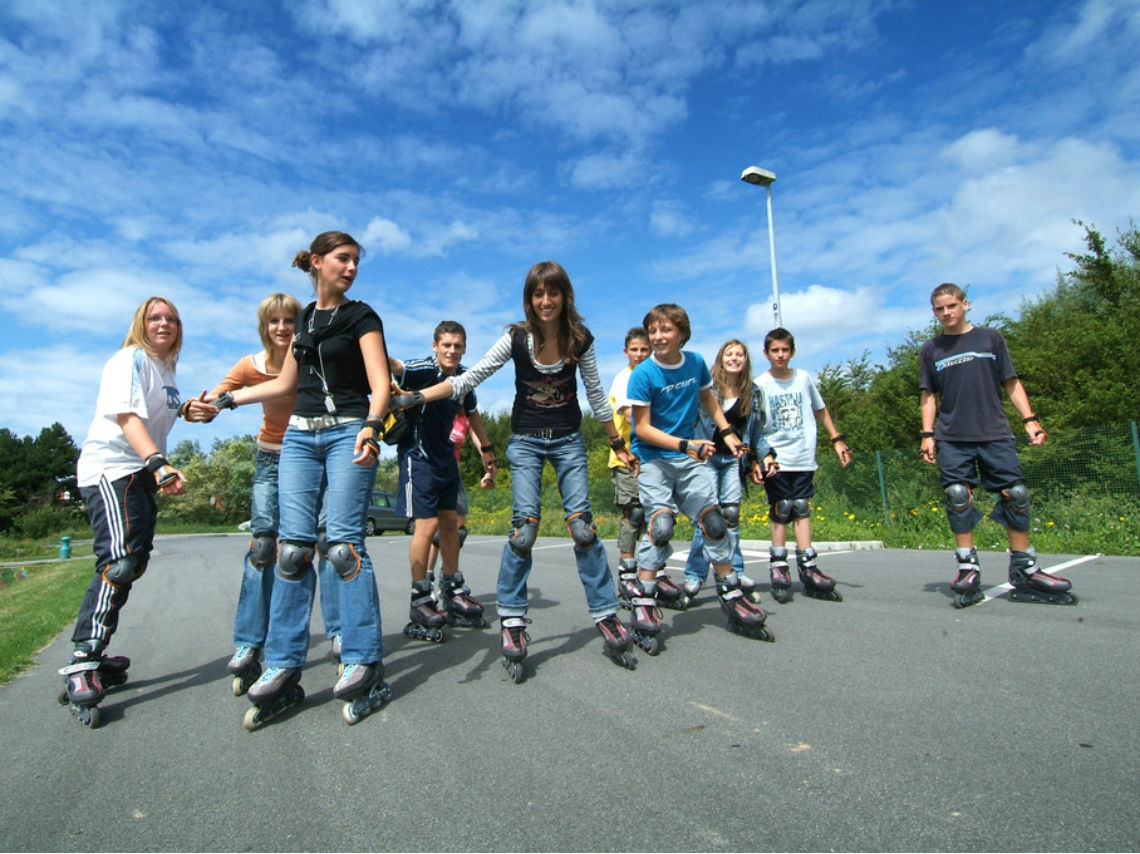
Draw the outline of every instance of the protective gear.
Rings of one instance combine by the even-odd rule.
[[[946,501],[947,510],[957,513],[965,512],[972,505],[972,493],[971,489],[967,484],[961,483],[954,483],[945,487]]]
[[[589,548],[597,541],[596,528],[592,521],[592,515],[588,512],[577,512],[572,514],[565,520],[571,536],[577,546],[583,549]]]
[[[440,538],[438,524],[435,530],[432,535],[431,544],[438,548],[439,548],[440,544]]]
[[[726,535],[728,530],[727,521],[719,505],[708,505],[698,513],[698,523],[706,539],[715,542],[722,540]]]
[[[810,515],[810,499],[804,498],[799,498],[792,501],[792,511],[795,518],[808,518]]]
[[[145,570],[145,566],[140,567],[138,559],[133,555],[127,555],[119,559],[109,562],[102,572],[102,577],[107,583],[118,586],[132,583],[140,577]]]
[[[323,529],[318,531],[316,546],[317,554],[321,560],[328,560],[328,545],[327,532]]]
[[[458,538],[458,545],[460,549],[463,547],[469,531],[465,525],[460,525],[457,530]]]
[[[790,499],[780,499],[772,503],[770,510],[772,518],[779,523],[786,524],[792,520],[793,516],[793,501]]]
[[[659,508],[652,513],[648,524],[648,529],[651,542],[656,546],[663,547],[671,540],[673,534],[675,515],[669,508]]]
[[[272,534],[256,534],[250,539],[249,556],[249,561],[251,565],[259,569],[263,569],[273,563],[276,555],[276,536]]]
[[[329,544],[328,555],[328,560],[342,581],[350,581],[359,574],[361,567],[361,559],[353,544],[341,542]]]
[[[521,525],[513,528],[511,536],[508,541],[511,548],[519,557],[529,558],[532,548],[537,538],[539,520],[532,517],[525,517]]]
[[[738,528],[740,520],[740,505],[735,503],[723,504],[720,507],[729,528]]]
[[[288,541],[281,541],[279,545],[277,567],[277,575],[284,580],[291,581],[298,581],[311,569],[314,552],[314,544],[296,543]]]
[[[1001,498],[1011,510],[1020,513],[1024,513],[1028,511],[1029,506],[1028,493],[1025,484],[1019,482],[1006,489],[1001,490]]]
[[[625,512],[626,518],[631,526],[635,529],[640,529],[645,523],[645,514],[644,509],[640,503],[634,503],[625,508]]]

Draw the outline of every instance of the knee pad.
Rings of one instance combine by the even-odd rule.
[[[810,515],[810,499],[802,498],[792,500],[792,513],[795,518],[808,518]]]
[[[585,549],[590,547],[597,541],[596,528],[592,522],[592,515],[588,512],[572,513],[567,519],[566,523],[571,536],[578,547]]]
[[[280,578],[289,581],[296,581],[303,577],[312,567],[312,562],[314,554],[314,544],[295,543],[288,541],[283,541],[279,543],[277,566],[277,573]]]
[[[323,528],[318,532],[316,546],[317,554],[321,560],[327,560],[328,556],[328,544],[327,533]]]
[[[431,538],[431,544],[438,548],[439,548],[440,544],[440,538],[438,524]]]
[[[722,513],[729,528],[738,528],[740,520],[740,504],[723,504],[720,508]]]
[[[780,499],[771,504],[770,511],[771,517],[780,524],[788,524],[793,518],[793,508],[794,502],[790,499]]]
[[[726,518],[719,505],[709,505],[700,511],[698,515],[698,523],[706,539],[714,542],[722,540],[726,536],[728,527]]]
[[[961,513],[966,511],[972,505],[972,492],[969,486],[963,483],[954,483],[945,487],[946,500],[946,504],[948,511],[956,513]]]
[[[117,586],[131,583],[138,579],[145,571],[145,565],[140,565],[138,558],[133,555],[128,555],[122,558],[109,562],[101,573],[103,578],[107,583]]]
[[[249,556],[249,561],[251,565],[259,569],[266,567],[273,563],[276,553],[276,536],[272,534],[259,534],[253,536],[250,541]]]
[[[462,548],[468,535],[468,531],[467,526],[463,525],[458,528],[457,532],[458,536],[458,545],[460,549]]]
[[[648,525],[648,530],[651,542],[656,546],[661,547],[665,546],[672,539],[675,518],[674,513],[668,508],[661,508],[656,510],[651,514]]]
[[[361,559],[354,545],[350,543],[337,542],[329,544],[328,559],[338,576],[345,582],[350,581],[359,574],[361,567]]]
[[[630,526],[636,530],[640,530],[646,521],[644,509],[640,503],[635,503],[625,508],[625,516]]]
[[[533,546],[537,538],[539,520],[532,517],[525,517],[521,524],[513,528],[512,533],[508,541],[511,548],[518,556],[525,558],[529,557]]]
[[[1001,499],[1008,507],[1011,510],[1018,513],[1026,513],[1029,507],[1028,492],[1025,484],[1019,482],[1005,489],[1001,490]]]

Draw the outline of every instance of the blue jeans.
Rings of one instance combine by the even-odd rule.
[[[638,480],[640,499],[647,519],[652,519],[654,514],[660,511],[672,511],[675,506],[692,520],[694,529],[699,529],[699,518],[702,511],[718,503],[716,477],[709,463],[700,463],[688,456],[678,457],[653,458],[643,462]],[[643,536],[637,552],[638,569],[657,571],[664,568],[673,551],[669,542],[658,546],[652,539],[651,531],[647,531]],[[727,536],[718,541],[702,540],[701,552],[707,562],[730,563],[733,552]]]
[[[549,439],[511,434],[506,452],[511,471],[513,500],[512,524],[517,530],[528,517],[539,519],[541,512],[541,479],[544,463],[550,462],[555,472],[566,518],[575,513],[591,514],[588,491],[587,457],[584,439],[579,431],[565,437]],[[617,612],[617,602],[614,584],[603,545],[598,539],[589,548],[582,548],[575,544],[574,549],[578,572],[585,593],[590,616],[594,621]],[[497,609],[500,617],[523,616],[527,609],[527,581],[532,565],[532,558],[519,556],[507,542],[503,549],[497,587]]]
[[[235,646],[264,647],[269,623],[269,612],[275,575],[276,559],[262,567],[252,565],[248,549],[243,558],[243,574],[235,617],[233,641]],[[280,452],[257,449],[251,499],[251,536],[266,535],[276,537],[279,523],[278,480]],[[322,616],[329,638],[340,633],[335,572],[327,561],[321,561],[319,567]]]
[[[718,502],[722,505],[735,504],[738,510],[742,500],[742,489],[739,473],[739,463],[732,455],[716,453],[705,464],[713,469],[717,485]],[[694,533],[685,568],[684,579],[702,583],[707,579],[710,562],[704,552],[705,538],[699,525],[694,525]],[[740,546],[739,525],[728,527],[727,538],[732,548],[731,567],[737,573],[744,573],[744,561]]]
[[[340,609],[342,648],[341,659],[344,664],[369,664],[382,660],[382,636],[379,598],[371,560],[366,551],[364,529],[376,467],[353,464],[355,438],[363,421],[355,421],[315,431],[302,431],[290,426],[285,434],[280,463],[280,540],[315,549],[321,502],[322,479],[326,480],[327,538],[331,548],[341,543],[350,545],[359,560],[357,568],[346,568],[347,575],[336,582]],[[310,617],[317,578],[311,563],[299,579],[287,579],[278,574],[273,587],[265,661],[269,666],[302,667],[308,651]]]

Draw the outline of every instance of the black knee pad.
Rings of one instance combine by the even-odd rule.
[[[646,521],[644,509],[641,504],[638,502],[632,504],[625,508],[625,516],[630,526],[639,531]]]
[[[740,505],[733,503],[721,505],[721,510],[725,518],[727,524],[729,528],[738,528],[740,520]]]
[[[329,544],[328,560],[342,581],[350,581],[359,574],[361,567],[361,559],[354,545],[350,543],[338,542]]]
[[[1028,494],[1025,484],[1019,482],[1005,489],[1001,490],[1001,498],[1012,511],[1019,513],[1024,513],[1028,512],[1029,505]]]
[[[675,516],[670,508],[659,508],[651,514],[648,524],[648,530],[651,542],[658,547],[663,547],[668,544],[673,535]]]
[[[109,562],[102,571],[102,577],[107,583],[117,586],[131,584],[145,572],[145,565],[141,565],[137,557],[133,555],[127,555],[119,559]]]
[[[793,501],[790,499],[780,499],[770,504],[770,515],[772,519],[781,524],[787,524],[791,522],[793,518]]]
[[[460,549],[463,547],[468,534],[467,526],[463,525],[458,528],[457,532],[458,536],[458,545]]]
[[[954,483],[945,487],[946,501],[947,512],[961,513],[966,511],[972,505],[972,491],[969,485],[962,483]]]
[[[726,536],[728,527],[726,518],[719,505],[709,505],[700,511],[698,515],[698,523],[706,540],[715,542],[721,540]]]
[[[591,547],[597,541],[596,528],[592,521],[592,514],[588,512],[571,513],[566,520],[567,527],[572,538],[578,547],[585,549]]]
[[[249,549],[249,563],[258,569],[262,569],[273,563],[276,555],[277,540],[275,534],[258,534],[251,537]]]
[[[801,498],[792,500],[792,513],[795,518],[809,518],[811,510],[810,503],[810,499],[804,498]]]
[[[284,580],[291,581],[296,581],[303,577],[312,567],[314,552],[314,544],[298,543],[287,541],[280,541],[278,550],[277,571],[278,576]]]
[[[526,558],[530,556],[534,544],[537,538],[539,520],[532,517],[527,517],[513,528],[509,541],[510,548],[520,557]]]

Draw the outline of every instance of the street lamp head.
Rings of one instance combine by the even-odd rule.
[[[772,172],[755,166],[751,166],[742,171],[741,180],[748,183],[760,186],[767,186],[776,180],[776,175]]]

